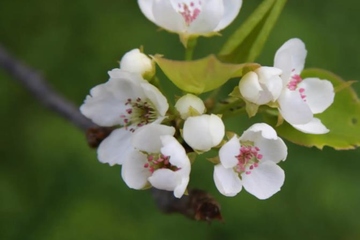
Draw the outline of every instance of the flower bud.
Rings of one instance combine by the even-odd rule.
[[[221,119],[221,118],[214,114],[208,115],[205,114],[200,116],[190,117],[187,118],[184,124],[183,133],[183,137],[186,142],[189,146],[195,150],[202,151],[207,151],[216,146],[221,142],[225,134],[225,128],[224,124]]]
[[[142,74],[143,78],[150,80],[155,74],[155,63],[149,57],[142,53],[141,53],[139,49],[133,49],[125,54],[122,58],[120,62],[120,69],[125,71]]]
[[[178,99],[178,100],[175,105],[175,107],[180,114],[182,119],[186,119],[191,116],[197,116],[202,114],[206,111],[205,106],[202,100],[198,97],[192,94],[187,94]]]
[[[282,72],[281,70],[273,67],[261,67],[253,71],[249,72],[243,76],[239,84],[239,88],[240,92],[244,99],[248,101],[259,105],[266,104],[272,101],[276,101],[280,94],[282,90],[283,85],[280,76]]]

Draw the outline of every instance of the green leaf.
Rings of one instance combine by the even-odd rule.
[[[321,149],[326,145],[338,150],[343,150],[352,149],[360,145],[360,102],[355,92],[350,86],[353,81],[344,81],[338,76],[328,71],[320,69],[306,69],[301,74],[303,78],[310,77],[317,77],[321,79],[326,79],[332,82],[336,91],[334,103],[322,113],[314,116],[320,119],[325,126],[331,131],[326,134],[318,135],[306,134],[298,131],[287,123],[285,123],[278,127],[276,129],[279,135],[294,143],[310,147],[314,146]],[[277,117],[271,119],[272,124],[276,124]]]
[[[284,6],[287,0],[264,0],[258,7],[236,31],[229,38],[222,48],[218,55],[220,60],[227,62],[238,63],[255,61],[262,49]]]
[[[198,60],[190,61],[176,61],[163,58],[159,55],[155,55],[153,58],[164,73],[177,87],[186,92],[197,94],[199,94],[216,89],[226,83],[229,79],[242,76],[244,67],[247,71],[250,69],[255,69],[260,66],[254,63],[242,64],[236,64],[222,63],[213,55]]]

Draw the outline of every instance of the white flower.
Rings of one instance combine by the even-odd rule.
[[[206,109],[203,100],[198,97],[192,94],[186,94],[177,100],[175,107],[180,114],[182,119],[185,119],[189,117],[189,116],[200,115],[204,113]]]
[[[172,136],[175,132],[174,128],[163,125],[155,124],[150,124],[139,129],[133,134],[132,143],[136,150],[127,155],[126,159],[122,166],[122,178],[129,187],[135,189],[142,189],[148,187],[150,183],[154,188],[170,191],[174,191],[174,196],[180,198],[184,193],[188,184],[191,165],[184,149],[178,141]]]
[[[132,73],[117,69],[109,72],[110,78],[108,82],[99,85],[91,89],[83,104],[80,108],[81,112],[95,123],[101,126],[107,127],[121,125],[125,127],[121,129],[115,130],[99,145],[98,152],[98,157],[100,161],[111,165],[123,163],[124,155],[131,150],[130,138],[131,134],[129,132],[133,132],[140,127],[150,123],[160,123],[164,118],[168,108],[168,104],[166,99],[158,89],[143,79],[139,73]]]
[[[334,88],[330,81],[317,78],[311,78],[301,79],[300,74],[304,67],[307,52],[304,43],[299,39],[294,38],[287,41],[277,50],[274,60],[274,67],[281,69],[283,72],[281,76],[284,88],[278,99],[279,110],[284,119],[297,129],[306,133],[319,134],[327,133],[329,131],[321,122],[318,118],[314,118],[314,114],[322,113],[325,110],[334,102]]]
[[[241,191],[243,187],[251,194],[260,199],[267,199],[280,190],[285,178],[284,171],[276,163],[286,159],[287,153],[287,148],[284,142],[277,135],[274,129],[265,123],[253,124],[249,129],[244,132],[240,138],[236,136],[223,145],[219,152],[220,162],[214,169],[214,180],[217,188],[224,196],[234,196]]]
[[[125,54],[122,58],[120,62],[120,69],[126,71],[135,73],[139,73],[146,79],[150,79],[154,76],[155,72],[155,63],[149,57],[142,53],[141,53],[139,49],[133,49]]]
[[[189,146],[195,150],[202,151],[207,151],[216,146],[221,142],[225,134],[225,128],[224,124],[221,119],[221,118],[214,114],[208,115],[205,114],[200,116],[188,117],[185,121],[183,129],[183,137],[185,141]]]
[[[189,36],[194,35],[210,35],[223,29],[229,25],[235,18],[239,12],[242,4],[242,0],[161,0],[138,0],[138,3],[143,14],[151,21],[157,25],[169,31]]]
[[[260,67],[254,71],[250,71],[244,75],[239,83],[239,88],[240,92],[244,99],[250,102],[254,103],[258,105],[266,104],[270,102],[275,102],[280,95],[283,85],[282,79],[279,77],[282,72],[280,69],[272,67]]]

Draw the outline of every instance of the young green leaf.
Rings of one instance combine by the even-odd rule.
[[[153,58],[164,73],[176,86],[185,92],[199,94],[216,89],[226,83],[230,79],[236,77],[241,77],[243,74],[243,70],[246,66],[246,69],[255,69],[260,66],[254,63],[244,64],[236,64],[222,63],[213,55],[197,60],[189,61],[178,61],[166,59],[156,54]]]
[[[238,29],[229,38],[222,48],[218,55],[220,59],[226,62],[236,63],[249,62],[255,61],[262,49],[284,6],[287,0],[264,0],[258,7]]]

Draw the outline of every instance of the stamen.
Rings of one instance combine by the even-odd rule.
[[[263,155],[259,153],[260,149],[258,147],[254,146],[242,146],[239,150],[239,155],[235,156],[238,160],[238,164],[236,165],[235,170],[236,171],[240,174],[244,173],[248,175],[257,167],[260,160],[262,159]]]
[[[201,1],[197,1],[199,2],[196,5],[194,2],[190,2],[190,4],[184,3],[180,4],[179,2],[178,6],[178,11],[182,16],[183,17],[186,24],[188,26],[197,18],[201,11]]]

